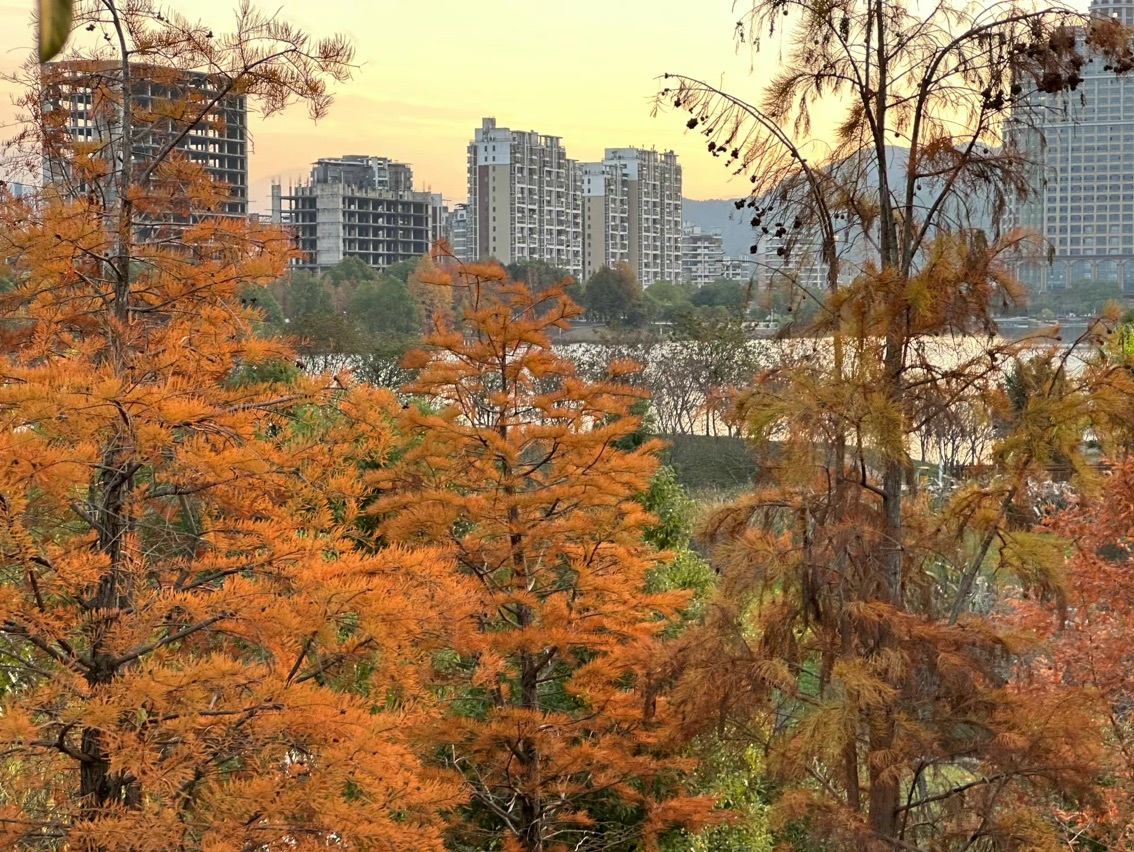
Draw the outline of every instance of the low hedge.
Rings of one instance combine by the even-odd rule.
[[[751,484],[756,473],[756,466],[744,441],[738,437],[689,435],[662,435],[668,444],[662,455],[664,463],[674,468],[678,482],[686,489],[733,489]]]

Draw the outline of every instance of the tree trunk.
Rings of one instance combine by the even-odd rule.
[[[892,775],[892,767],[886,766],[880,769],[872,765],[869,770],[870,782],[870,791],[868,807],[868,825],[880,848],[888,849],[892,848],[888,841],[897,837],[900,790],[898,777]],[[870,722],[870,750],[872,754],[889,751],[893,746],[894,724],[888,712],[884,709],[873,712]]]
[[[110,768],[111,762],[104,731],[86,726],[81,735],[80,792],[83,817],[88,820],[94,820],[106,814],[107,810],[116,806],[137,807],[140,803],[140,792],[136,780],[124,772],[111,773]],[[92,661],[92,667],[87,677],[88,684],[93,688],[112,682],[118,673],[111,657],[99,653]]]
[[[92,613],[113,613],[129,606],[133,598],[132,579],[124,570],[124,546],[132,528],[127,502],[133,487],[137,464],[124,457],[123,447],[130,443],[120,433],[113,438],[103,456],[102,471],[92,488],[88,499],[97,533],[95,548],[109,557],[109,568],[99,579],[90,607]],[[140,793],[136,781],[124,773],[111,773],[111,761],[104,730],[86,726],[81,734],[80,794],[84,819],[94,820],[114,806],[137,807],[140,803]],[[85,678],[93,691],[114,681],[119,673],[119,667],[104,646],[104,630],[108,620],[104,618],[95,622],[90,637],[90,666]]]

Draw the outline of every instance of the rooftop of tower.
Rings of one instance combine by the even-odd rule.
[[[1088,11],[1092,16],[1101,17],[1117,17],[1123,24],[1134,25],[1134,0],[1091,0]]]

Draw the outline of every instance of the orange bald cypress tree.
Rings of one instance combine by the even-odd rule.
[[[0,557],[0,848],[177,850],[360,848],[440,849],[437,811],[458,801],[459,787],[419,765],[401,733],[424,713],[414,663],[444,627],[450,576],[437,553],[396,548],[365,556],[351,538],[362,492],[357,469],[385,457],[391,432],[377,415],[391,400],[297,377],[285,347],[255,337],[256,316],[241,306],[240,288],[279,277],[289,252],[284,233],[215,213],[228,193],[170,147],[133,149],[130,75],[160,73],[147,62],[202,63],[224,85],[277,107],[298,92],[325,106],[323,77],[341,75],[350,53],[240,11],[236,35],[220,37],[137,2],[123,8],[107,0],[81,13],[80,24],[107,28],[129,48],[95,95],[95,108],[119,119],[106,144],[120,147],[117,159],[58,139],[65,105],[32,93],[42,144],[76,168],[89,191],[72,200],[54,189],[31,201],[0,198],[0,246],[13,287],[0,297],[3,354],[0,361]],[[176,133],[213,118],[192,90],[148,107],[145,120]]]
[[[440,692],[449,700],[449,717],[430,733],[439,761],[462,772],[473,797],[453,835],[456,842],[484,849],[504,838],[504,849],[628,849],[668,826],[700,819],[710,803],[681,795],[683,762],[663,757],[672,717],[655,675],[661,638],[684,596],[648,592],[646,579],[658,556],[641,539],[651,519],[633,499],[656,469],[652,443],[631,450],[618,447],[639,425],[629,410],[640,394],[622,383],[582,381],[570,362],[551,351],[547,334],[579,311],[556,286],[535,297],[496,266],[461,266],[455,286],[463,287],[464,323],[455,328],[439,327],[426,341],[433,349],[415,355],[419,377],[405,389],[431,401],[423,407],[406,407],[398,426],[419,440],[376,481],[381,493],[374,507],[386,535],[403,542],[444,545],[455,557],[475,614],[449,656],[439,659]]]

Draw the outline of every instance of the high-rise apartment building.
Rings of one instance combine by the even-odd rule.
[[[443,236],[448,242],[454,257],[458,260],[465,262],[478,259],[470,256],[469,247],[468,216],[468,204],[458,204],[447,214],[444,225]]]
[[[773,233],[760,239],[757,250],[751,254],[750,274],[761,288],[796,290],[801,287],[813,293],[819,293],[827,287],[828,267],[824,264],[820,240],[814,232],[805,231],[801,235],[778,237]],[[839,279],[844,283],[848,270],[841,267]]]
[[[659,280],[679,281],[681,277],[682,203],[682,170],[675,153],[631,148],[609,148],[605,150],[604,165],[620,168],[625,176],[627,185],[628,225],[628,261],[644,287]]]
[[[627,172],[619,164],[585,163],[580,166],[582,193],[583,259],[582,277],[587,279],[604,266],[613,268],[617,263],[630,261],[630,227],[629,182]]]
[[[395,192],[409,192],[413,190],[413,178],[412,169],[409,164],[392,161],[388,158],[364,155],[346,155],[336,158],[320,158],[312,167],[312,183],[329,184],[338,183],[361,188],[387,190]]]
[[[426,254],[432,242],[440,236],[444,220],[444,208],[440,194],[412,191],[412,174],[406,164],[392,163],[384,158],[352,156],[333,159],[321,159],[313,165],[310,181],[289,187],[287,194],[279,184],[272,185],[272,220],[290,227],[303,257],[295,262],[296,267],[323,273],[349,256],[358,257],[371,266],[381,268]]]
[[[544,260],[578,277],[582,266],[582,229],[578,163],[568,158],[558,137],[497,127],[494,118],[484,118],[468,148],[468,235],[470,255],[480,258],[492,257],[504,264],[522,260]]]
[[[1119,283],[1125,292],[1134,294],[1134,78],[1106,71],[1102,59],[1082,66],[1082,81],[1077,90],[1058,96],[1036,94],[1018,107],[1008,127],[1011,140],[1028,154],[1034,165],[1030,197],[1014,206],[1014,223],[1043,236],[1044,244],[1031,250],[1017,268],[1021,280],[1033,290],[1065,290],[1084,280]],[[1133,0],[1092,0],[1089,11],[1094,16],[1119,19],[1123,24],[1134,25]]]
[[[442,193],[424,193],[429,195],[430,203],[430,233],[429,237],[430,247],[435,243],[446,236],[446,226],[450,213],[449,207],[445,203]]]
[[[735,258],[727,256],[722,258],[720,279],[744,282],[754,280],[758,268],[752,260],[743,258]]]
[[[682,278],[684,282],[698,287],[713,283],[723,277],[724,255],[723,237],[720,229],[705,230],[699,226],[688,223],[684,226],[681,252]]]
[[[493,118],[485,118],[468,147],[467,253],[471,259],[492,257],[503,263],[540,259],[584,280],[602,267],[627,261],[645,287],[660,279],[681,280],[682,174],[674,153],[631,148],[607,148],[602,162],[579,164],[567,157],[559,138],[498,127]]]
[[[237,216],[247,215],[247,112],[245,96],[238,94],[222,95],[186,133],[185,104],[212,103],[220,94],[228,78],[169,68],[134,63],[130,68],[130,91],[137,118],[145,115],[145,121],[135,120],[129,145],[136,163],[143,167],[168,148],[189,161],[201,164],[214,179],[227,185],[229,196],[222,206],[222,213]],[[123,83],[121,66],[113,62],[77,60],[47,64],[42,71],[45,93],[44,110],[61,112],[71,143],[96,144],[91,157],[114,158],[124,145],[121,112]],[[44,182],[72,195],[104,191],[104,187],[92,186],[75,174],[67,144],[58,156],[48,156],[44,162]]]

